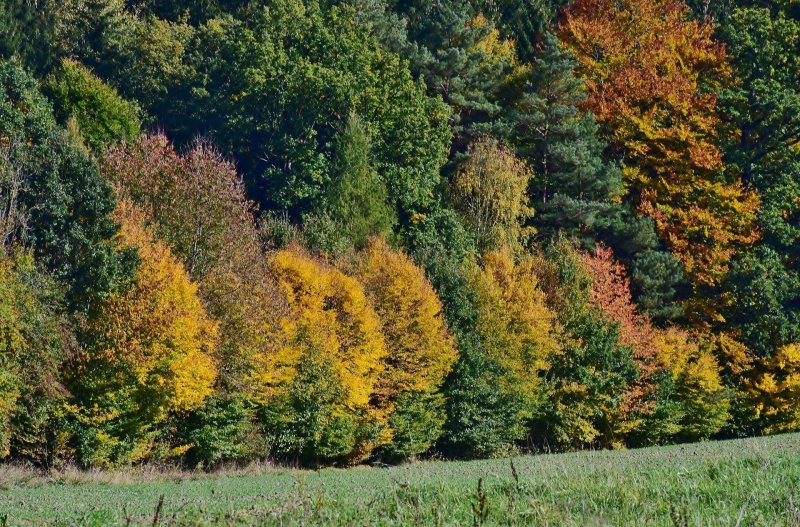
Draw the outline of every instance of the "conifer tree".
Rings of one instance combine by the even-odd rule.
[[[336,162],[336,178],[333,180],[328,194],[330,215],[338,222],[346,237],[358,248],[364,247],[370,235],[388,235],[395,221],[393,211],[388,203],[387,187],[373,166],[370,141],[362,121],[357,114],[352,113],[340,134]]]
[[[635,296],[643,301],[645,310],[658,321],[667,320],[680,315],[680,307],[673,302],[679,292],[683,275],[680,265],[672,256],[661,249],[652,220],[636,217],[628,205],[621,202],[623,185],[620,167],[604,158],[605,142],[600,139],[598,126],[592,113],[583,108],[587,96],[584,82],[574,73],[577,63],[570,51],[563,49],[556,36],[548,32],[543,37],[530,66],[522,71],[513,84],[517,86],[506,121],[506,126],[520,155],[531,167],[534,173],[529,189],[534,215],[533,224],[541,238],[548,239],[562,232],[579,239],[587,250],[601,240],[614,249],[617,256],[631,269]]]
[[[489,40],[497,38],[496,29],[491,22],[476,11],[468,0],[447,0],[433,3],[422,0],[409,0],[400,2],[397,9],[407,20],[408,38],[413,45],[411,59],[412,67],[415,73],[423,78],[430,93],[440,95],[453,110],[451,125],[455,135],[454,152],[460,152],[476,134],[487,130],[488,124],[499,114],[501,107],[496,98],[496,94],[513,59],[513,54],[488,47],[484,44]]]

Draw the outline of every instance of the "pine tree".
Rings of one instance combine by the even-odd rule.
[[[634,294],[644,301],[644,309],[657,320],[667,320],[680,315],[680,309],[673,301],[679,292],[683,274],[679,262],[661,249],[652,220],[636,217],[628,205],[620,202],[623,191],[622,175],[618,164],[604,160],[605,143],[599,138],[599,128],[592,114],[581,107],[586,102],[586,89],[583,81],[574,74],[577,63],[571,52],[562,48],[556,36],[546,32],[529,68],[522,73],[515,83],[518,87],[506,119],[508,129],[520,155],[535,170],[530,187],[531,203],[536,213],[532,221],[541,238],[552,238],[560,231],[578,239],[588,250],[600,240],[613,248],[617,256],[631,269]]]
[[[598,137],[598,127],[592,115],[578,108],[586,99],[584,84],[572,73],[577,64],[570,52],[562,49],[554,35],[547,33],[529,70],[523,74],[521,93],[513,105],[510,115],[515,142],[520,153],[536,173],[531,186],[532,200],[538,216],[537,227],[545,229],[568,226],[572,229],[584,227],[589,224],[589,215],[596,214],[623,192],[619,168],[602,160],[604,145]]]
[[[460,152],[476,134],[487,130],[489,123],[499,114],[501,107],[496,99],[496,94],[513,59],[510,46],[486,46],[491,41],[496,41],[499,35],[494,25],[473,8],[468,0],[447,0],[433,3],[422,0],[400,1],[397,10],[407,19],[408,37],[413,46],[411,57],[412,68],[415,74],[423,78],[430,93],[440,95],[453,110],[451,125],[456,138],[453,148],[454,152]]]

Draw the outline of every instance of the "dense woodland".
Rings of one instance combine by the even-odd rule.
[[[98,468],[164,461],[204,467],[261,459],[309,465],[396,462],[422,457],[477,458],[527,451],[627,447],[800,430],[800,4],[795,0],[444,0],[1,0],[0,22],[0,457],[54,468],[68,462]]]

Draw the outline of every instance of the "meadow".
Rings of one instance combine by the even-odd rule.
[[[395,467],[362,467],[309,471],[260,466],[217,474],[146,471],[115,473],[71,471],[45,477],[11,465],[0,467],[0,525],[379,525],[563,525],[756,526],[800,525],[800,434],[620,451],[595,451],[464,462],[430,461]]]

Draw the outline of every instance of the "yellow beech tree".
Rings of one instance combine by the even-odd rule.
[[[275,347],[273,351],[260,357],[260,367],[255,379],[261,403],[265,406],[266,426],[275,438],[273,446],[275,455],[300,456],[304,462],[313,463],[326,459],[363,457],[380,442],[386,440],[375,435],[383,416],[369,413],[369,404],[383,366],[386,350],[378,316],[374,312],[360,283],[353,278],[304,254],[298,247],[276,252],[270,257],[270,270],[287,305],[287,311],[280,322],[278,334],[274,335]]]
[[[358,267],[358,275],[376,312],[381,320],[387,351],[383,370],[378,379],[375,395],[378,400],[389,400],[404,391],[426,391],[438,388],[449,371],[457,356],[454,340],[448,333],[442,314],[442,304],[422,270],[405,254],[391,249],[382,238],[374,238],[364,253]]]
[[[439,437],[445,420],[444,398],[438,391],[457,357],[457,349],[444,321],[441,302],[422,270],[406,255],[389,247],[383,238],[373,238],[357,262],[357,273],[376,312],[380,318],[387,351],[383,370],[378,378],[372,403],[379,411],[389,414],[386,433],[392,436],[391,444],[384,447],[382,455],[389,458],[410,458],[428,450]]]
[[[795,431],[800,427],[800,344],[794,343],[779,348],[770,358],[759,361],[753,370],[748,372],[749,378],[745,384],[756,417],[761,421],[765,433],[775,433]]]
[[[730,403],[726,388],[723,383],[720,366],[711,350],[699,339],[680,329],[670,328],[657,331],[653,339],[656,356],[661,366],[669,375],[673,392],[670,398],[675,404],[674,414],[675,428],[672,436],[684,440],[694,441],[707,439],[720,430],[727,422]],[[645,428],[653,423],[645,423]],[[654,413],[659,414],[657,406]]]
[[[555,314],[546,306],[546,298],[538,283],[534,258],[525,256],[516,264],[508,248],[484,254],[481,268],[476,268],[473,273],[473,283],[476,290],[476,303],[478,314],[477,328],[486,351],[509,373],[510,388],[519,388],[529,397],[535,397],[540,386],[540,375],[547,369],[551,359],[560,351]]]
[[[211,393],[216,375],[216,368],[212,358],[218,337],[217,324],[209,318],[184,267],[163,243],[155,239],[151,230],[145,227],[143,214],[129,201],[122,199],[114,216],[121,226],[117,241],[119,246],[136,248],[140,261],[134,283],[125,291],[112,294],[90,321],[88,345],[78,356],[78,366],[71,379],[77,402],[76,414],[86,428],[79,435],[79,444],[93,454],[82,459],[85,464],[98,465],[133,461],[150,455],[155,428],[170,412],[182,412],[198,408]]]

